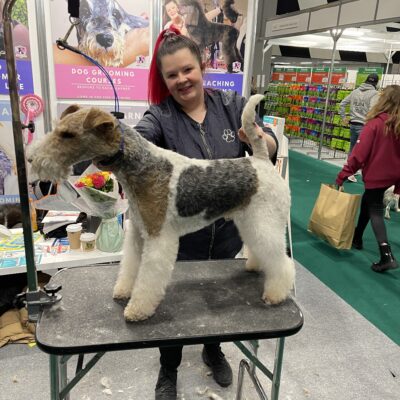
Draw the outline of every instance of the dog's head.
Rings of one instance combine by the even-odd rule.
[[[115,0],[81,0],[80,5],[80,22],[77,26],[77,31],[78,45],[80,50],[94,58],[105,66],[116,66],[120,65],[123,59],[124,43],[124,38],[128,28],[124,21],[126,13]]]
[[[108,157],[116,152],[119,147],[120,134],[117,128],[117,122],[114,116],[107,112],[97,108],[81,108],[77,105],[71,105],[62,114],[60,120],[56,122],[53,131],[31,145],[28,150],[28,160],[31,164],[33,172],[38,174],[41,180],[56,180],[68,178],[72,171],[72,165],[80,161],[97,158],[98,157],[103,158]]]
[[[179,3],[179,10],[181,14],[185,20],[186,25],[192,26],[196,26],[199,24],[199,20],[200,14],[201,12],[203,15],[203,10],[201,5],[198,0],[180,0]]]

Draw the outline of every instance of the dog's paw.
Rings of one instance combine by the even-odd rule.
[[[263,293],[262,299],[266,304],[271,305],[275,305],[279,304],[285,300],[286,300],[288,296],[288,292],[281,293],[283,292],[273,291],[270,290],[268,293],[266,292]]]
[[[113,299],[118,300],[126,300],[130,298],[131,296],[132,288],[133,287],[122,283],[118,283],[114,286],[113,295]]]
[[[138,301],[133,302],[131,300],[125,308],[124,313],[125,320],[129,322],[132,322],[145,320],[154,315],[155,311],[155,307],[150,306]]]
[[[246,271],[259,271],[260,269],[258,262],[255,260],[248,259],[246,262],[245,267]]]

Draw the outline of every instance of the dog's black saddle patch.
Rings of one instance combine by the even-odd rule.
[[[246,205],[250,202],[251,198],[257,191],[258,182],[256,170],[252,166],[249,160],[244,158],[239,161],[235,160],[213,161],[212,164],[204,168],[197,166],[191,166],[184,170],[181,174],[178,181],[176,201],[176,206],[178,213],[181,217],[188,217],[196,215],[205,211],[205,219],[213,219],[235,208],[239,208]]]

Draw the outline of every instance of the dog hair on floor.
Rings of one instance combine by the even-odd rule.
[[[79,50],[97,60],[101,65],[109,67],[116,66],[120,66],[123,62],[125,46],[125,34],[131,29],[148,27],[149,21],[144,18],[128,14],[119,4],[116,0],[81,0],[79,13],[80,17],[80,22],[77,26],[77,37]]]
[[[242,70],[243,68],[243,59],[237,47],[237,41],[240,33],[239,30],[232,26],[220,23],[211,22],[207,19],[202,6],[198,0],[179,0],[180,11],[185,19],[185,24],[190,37],[196,42],[202,51],[208,46],[216,42],[221,42],[221,49],[228,72],[233,72],[233,63],[238,62],[240,63]]]
[[[399,201],[400,195],[394,193],[394,184],[393,186],[389,188],[385,191],[384,196],[383,202],[385,207],[385,217],[386,219],[390,219],[390,210],[394,210],[396,212],[400,212]]]
[[[250,98],[243,112],[242,123],[253,150],[253,156],[234,159],[208,160],[192,159],[158,147],[148,141],[132,128],[115,119],[111,114],[95,107],[83,108],[73,105],[66,109],[52,131],[30,149],[28,160],[42,179],[64,179],[68,177],[74,163],[91,158],[97,167],[113,172],[122,185],[130,204],[131,224],[125,236],[121,266],[113,294],[115,299],[130,299],[124,311],[126,321],[144,320],[152,315],[163,298],[176,261],[180,236],[196,231],[223,217],[233,219],[250,254],[246,264],[248,270],[263,270],[265,274],[263,300],[273,305],[286,300],[293,286],[295,273],[294,262],[286,253],[286,227],[290,205],[290,195],[288,186],[269,159],[266,142],[257,135],[254,125],[256,104],[264,97],[256,94]]]

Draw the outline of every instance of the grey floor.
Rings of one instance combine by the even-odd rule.
[[[287,338],[286,342],[279,400],[398,400],[400,392],[400,348],[347,304],[303,267],[297,264],[297,300],[305,316],[304,328],[296,335]],[[71,400],[100,400],[104,399],[137,400],[150,400],[154,398],[154,387],[159,367],[157,349],[142,350],[107,353],[80,383],[72,391]],[[26,345],[8,345],[0,350],[0,400],[49,400],[48,356],[35,347],[31,348]],[[200,359],[201,346],[189,346],[185,348],[178,379],[179,399],[196,400],[211,398],[205,393],[214,393],[224,400],[235,399],[236,378],[239,362],[243,355],[233,344],[224,344],[223,349],[233,368],[235,377],[233,385],[226,389],[219,388],[214,382]],[[275,339],[260,342],[260,357],[267,366],[271,367],[274,354]],[[258,400],[256,392],[248,378],[246,378],[243,400]],[[259,374],[268,394],[270,390],[270,382]],[[70,374],[74,371],[75,363],[73,358],[70,363]]]

